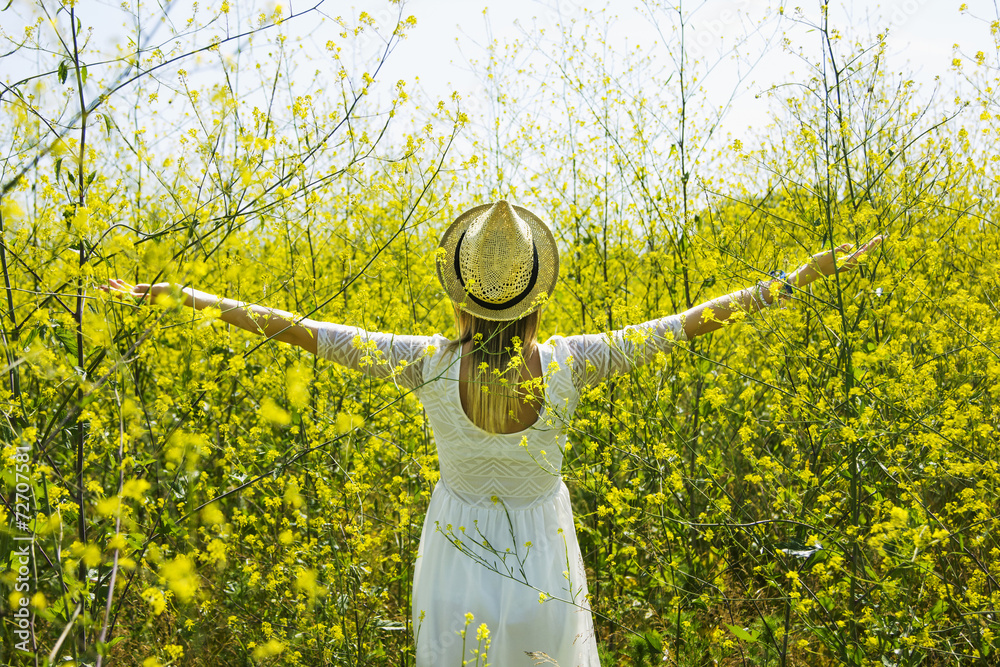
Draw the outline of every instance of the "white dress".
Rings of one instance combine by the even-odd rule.
[[[445,353],[448,340],[441,336],[393,336],[325,322],[319,329],[318,355],[415,391],[433,429],[442,474],[432,494],[423,528],[414,574],[412,608],[418,667],[475,665],[524,666],[538,664],[529,654],[546,655],[563,667],[597,667],[599,663],[584,566],[577,540],[568,491],[560,475],[567,425],[583,388],[648,361],[685,336],[680,316],[674,315],[605,334],[554,336],[539,346],[542,370],[546,375],[545,401],[538,420],[530,428],[513,434],[491,434],[477,427],[463,410],[458,393],[459,352]],[[487,624],[489,645],[476,639],[481,624]]]

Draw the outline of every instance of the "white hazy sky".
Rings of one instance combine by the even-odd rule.
[[[483,0],[412,0],[406,8],[419,19],[417,27],[399,49],[385,74],[388,80],[420,78],[426,89],[444,95],[451,85],[468,94],[482,87],[466,65],[466,57],[479,55],[488,39],[483,10],[488,8],[493,36],[501,41],[523,37],[525,30],[555,29],[562,17],[577,16],[579,6],[596,7],[603,3],[566,0],[506,0],[500,3]],[[889,27],[889,72],[906,72],[928,92],[937,76],[954,78],[949,71],[957,43],[962,53],[971,56],[980,50],[995,53],[987,22],[999,18],[995,0],[969,0],[966,11],[959,11],[963,3],[950,0],[893,0],[879,3],[866,0],[831,1],[831,25],[862,36]],[[788,19],[799,5],[813,21],[818,18],[817,0],[778,2],[766,0],[701,0],[684,4],[697,10],[690,21],[691,40],[707,57],[718,53],[783,4],[786,19],[768,24],[763,32],[783,34],[814,57],[818,52],[818,36]],[[740,93],[725,125],[732,132],[768,122],[767,102],[754,94],[795,74],[804,75],[806,66],[795,57],[783,52],[776,43],[743,81]],[[652,46],[658,39],[648,20],[637,8],[639,2],[612,0],[605,5],[618,18],[609,37],[612,44]],[[734,63],[724,62],[703,82],[709,93],[727,97],[740,80]],[[746,46],[751,53],[761,40],[753,40]],[[368,2],[366,7],[375,9],[380,3]]]
[[[398,80],[420,78],[422,88],[432,97],[446,98],[452,89],[458,89],[466,100],[474,98],[482,86],[465,61],[483,56],[482,46],[489,41],[483,10],[488,9],[492,36],[502,42],[545,30],[553,34],[561,23],[581,15],[580,7],[605,7],[615,17],[607,39],[618,47],[639,45],[651,48],[658,42],[654,28],[635,0],[608,0],[604,3],[582,0],[410,0],[404,3],[404,14],[415,14],[418,24],[396,50],[379,78],[387,90]],[[879,3],[862,0],[832,0],[831,25],[861,37],[889,27],[889,71],[905,71],[929,92],[936,76],[955,78],[949,70],[956,43],[967,56],[993,49],[988,22],[999,16],[995,0],[969,0],[967,11],[959,11],[962,3],[949,0],[889,0]],[[709,57],[763,22],[762,33],[788,37],[795,48],[803,48],[812,60],[819,53],[818,36],[790,18],[797,3],[813,21],[818,18],[818,0],[801,0],[785,3],[768,0],[701,0],[684,4],[697,9],[690,22],[689,44]],[[739,94],[722,128],[738,136],[749,127],[768,124],[767,102],[754,94],[794,75],[805,76],[805,65],[774,43],[748,76],[741,78],[735,63],[725,59],[704,82],[711,104],[720,104],[735,88]],[[116,0],[77,0],[77,13],[94,31],[90,44],[98,48],[123,41],[125,16]],[[326,16],[349,16],[363,10],[387,23],[396,10],[385,0],[325,1],[320,8]],[[59,58],[36,53],[28,61],[17,55],[0,57],[0,81],[11,83],[33,69],[53,71]],[[282,29],[290,33],[308,32],[319,53],[326,40],[340,32],[332,20],[312,14],[302,21],[286,23]],[[12,8],[0,15],[0,29],[16,36],[25,18],[38,13],[38,1],[14,0]],[[244,25],[251,16],[275,6],[275,0],[229,0]],[[192,0],[177,0],[172,14],[181,28]],[[281,0],[286,13],[312,6],[314,0]],[[751,55],[763,49],[760,38],[749,41],[745,48]],[[784,19],[763,21],[782,5],[786,6]]]

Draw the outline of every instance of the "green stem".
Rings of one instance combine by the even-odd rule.
[[[70,6],[70,26],[72,37],[73,50],[72,54],[79,101],[81,126],[80,133],[80,144],[77,156],[77,199],[74,205],[75,211],[85,207],[86,195],[86,176],[84,167],[87,135],[86,130],[89,113],[84,96],[84,85],[78,40],[77,19],[75,15],[75,8]],[[79,541],[83,544],[87,543],[85,504],[85,490],[83,481],[84,469],[84,451],[86,422],[78,416],[75,430],[76,450],[76,475],[78,515],[77,529]],[[84,353],[83,324],[85,285],[82,271],[77,280],[75,318],[76,325],[77,367],[82,374],[85,366]],[[81,585],[80,606],[86,609],[86,586],[87,570],[86,565],[81,558],[77,575]],[[87,261],[86,246],[82,234],[78,243],[79,268],[83,267]],[[87,642],[87,630],[85,622],[81,622],[79,632],[80,651],[85,653]],[[82,404],[84,397],[84,388],[82,380],[78,386],[77,393],[78,405]]]

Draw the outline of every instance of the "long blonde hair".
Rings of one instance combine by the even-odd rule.
[[[459,336],[446,347],[451,352],[473,341],[470,355],[472,383],[467,395],[473,423],[488,432],[499,434],[507,417],[517,418],[522,403],[530,401],[532,390],[521,380],[522,370],[535,347],[540,315],[539,308],[517,320],[509,321],[492,321],[483,319],[457,309]]]

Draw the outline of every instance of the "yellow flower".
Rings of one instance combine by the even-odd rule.
[[[284,644],[276,639],[270,639],[265,643],[258,646],[252,652],[254,658],[260,660],[280,654],[285,648]]]
[[[166,600],[162,591],[154,587],[151,587],[144,590],[141,597],[150,605],[154,615],[159,615],[166,609]]]
[[[266,397],[261,401],[260,410],[260,414],[263,419],[277,426],[285,426],[291,422],[291,416],[284,409],[279,406],[269,397]]]
[[[338,413],[336,420],[336,427],[338,434],[344,434],[363,425],[365,421],[359,416],[346,413]]]
[[[129,479],[124,484],[122,490],[122,495],[137,500],[143,500],[147,491],[150,489],[150,483],[144,479]]]
[[[180,600],[185,602],[191,600],[199,588],[198,578],[194,568],[194,562],[187,556],[182,554],[176,557],[161,567],[160,574],[165,580],[170,589]]]
[[[220,508],[218,503],[212,503],[201,509],[201,516],[202,522],[206,525],[215,525],[223,523],[225,521],[225,517]]]
[[[120,507],[120,498],[116,496],[111,496],[113,497],[103,499],[97,502],[96,512],[102,516],[109,516],[117,513]]]

